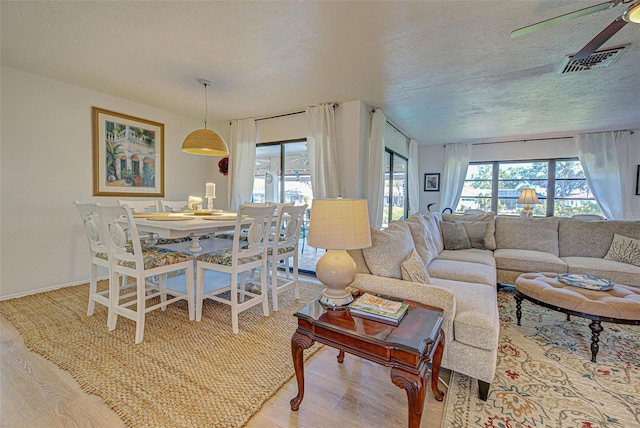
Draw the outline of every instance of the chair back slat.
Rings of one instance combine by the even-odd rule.
[[[97,253],[107,253],[108,249],[106,244],[102,238],[102,234],[100,232],[100,222],[96,207],[100,204],[90,203],[81,203],[78,201],[73,201],[82,219],[92,258]]]
[[[278,236],[274,236],[274,245],[278,248],[293,247],[293,246],[297,247],[300,235],[301,227],[304,220],[304,215],[308,206],[306,205],[298,206],[286,205],[281,207],[278,216],[278,220],[275,231],[278,231]]]
[[[103,228],[103,232],[109,251],[110,259],[113,258],[112,264],[119,261],[130,262],[135,262],[136,269],[144,270],[142,246],[135,222],[130,208],[126,205],[120,205],[122,206],[98,207],[98,211]],[[130,244],[128,241],[128,236],[131,240]]]
[[[232,246],[233,262],[235,263],[244,258],[260,255],[265,257],[269,239],[269,233],[275,209],[275,206],[269,206],[261,207],[241,205],[239,208],[234,233],[233,248]],[[247,241],[240,240],[242,229],[247,229]],[[247,218],[252,219],[248,229],[246,222]]]

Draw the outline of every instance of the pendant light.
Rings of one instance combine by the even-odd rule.
[[[205,106],[204,129],[199,129],[190,133],[185,139],[182,145],[182,151],[187,153],[199,155],[212,156],[227,156],[229,152],[228,146],[222,137],[214,131],[207,129],[208,103],[207,100],[207,86],[211,85],[210,81],[202,79],[198,79],[199,83],[205,87]]]

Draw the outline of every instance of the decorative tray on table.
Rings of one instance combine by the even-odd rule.
[[[180,215],[172,215],[168,216],[156,216],[146,217],[147,220],[158,221],[179,221],[194,220],[195,218],[194,216]]]
[[[604,291],[611,290],[615,284],[614,282],[606,279],[594,276],[582,274],[558,274],[558,280],[565,284],[577,287],[593,290]]]

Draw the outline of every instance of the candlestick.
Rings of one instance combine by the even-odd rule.
[[[207,196],[206,198],[208,202],[207,205],[207,209],[213,212],[213,199],[215,199],[215,196]]]
[[[208,182],[210,183],[206,183],[206,192],[205,197],[210,198],[210,197],[215,198],[215,183]]]

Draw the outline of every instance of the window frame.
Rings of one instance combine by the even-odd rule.
[[[576,180],[585,181],[589,194],[593,195],[593,191],[589,187],[586,177],[582,178],[569,178],[557,177],[557,163],[565,161],[579,162],[579,157],[561,157],[559,158],[533,159],[499,160],[489,161],[479,161],[469,162],[469,165],[490,165],[492,168],[492,175],[491,180],[486,179],[476,180],[469,180],[465,178],[465,183],[473,181],[478,182],[482,181],[491,183],[491,198],[490,202],[491,210],[498,213],[498,204],[500,199],[505,199],[505,197],[499,197],[500,170],[500,166],[506,164],[529,163],[547,163],[547,177],[543,179],[541,178],[526,178],[521,180],[546,180],[546,196],[542,197],[539,196],[539,199],[546,201],[545,217],[553,217],[555,213],[556,202],[564,200],[577,200],[574,198],[567,198],[557,197],[555,191],[556,181],[561,180]],[[461,195],[455,211],[457,213],[463,198],[467,199],[472,198],[478,200],[480,197]],[[580,201],[594,201],[597,205],[597,199],[593,196],[590,198],[581,198]],[[507,199],[516,199],[512,197],[506,197]]]

